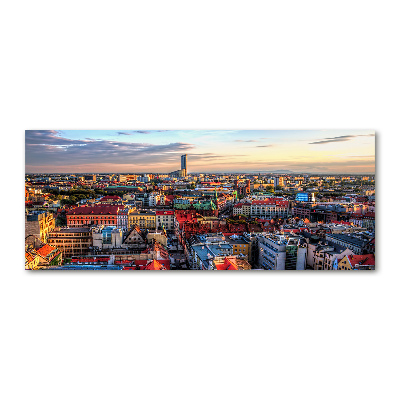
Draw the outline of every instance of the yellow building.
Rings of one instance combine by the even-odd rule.
[[[33,270],[38,269],[39,258],[34,249],[33,249],[30,251],[25,253],[25,269],[28,270]]]
[[[128,229],[131,229],[133,225],[137,225],[141,229],[156,229],[156,216],[155,212],[143,212],[137,211],[128,215]]]
[[[341,259],[338,263],[338,270],[358,270],[362,269],[367,270],[371,270],[375,269],[375,258],[373,254],[366,254],[362,255],[347,255]]]
[[[338,270],[352,270],[352,268],[351,263],[350,263],[348,258],[347,257],[343,257],[338,263]]]
[[[244,256],[246,260],[249,260],[250,256],[251,250],[249,242],[246,241],[241,238],[230,238],[226,237],[225,240],[232,246],[233,250],[232,255],[235,256]]]
[[[25,216],[25,239],[29,236],[34,236],[38,239],[44,243],[47,243],[49,233],[53,231],[55,227],[55,220],[53,214],[49,212],[34,212]]]
[[[242,212],[242,214],[246,216],[250,216],[251,212],[251,204],[249,203],[243,203]]]

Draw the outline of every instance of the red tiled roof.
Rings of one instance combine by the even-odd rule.
[[[167,270],[167,268],[162,265],[159,261],[155,260],[153,260],[147,265],[146,265],[144,269],[147,270]]]
[[[331,221],[332,223],[344,225],[349,225],[349,226],[353,224],[351,222],[343,221],[338,221],[334,220],[336,221]]]
[[[120,197],[116,195],[110,195],[102,197],[100,201],[117,200],[121,200],[121,197]]]
[[[174,215],[174,211],[172,210],[168,210],[164,211],[156,211],[156,215]]]
[[[252,205],[272,205],[283,206],[287,207],[288,205],[288,201],[283,200],[279,200],[275,198],[270,198],[272,199],[264,200],[254,200],[252,203]]]
[[[225,256],[224,262],[219,263],[215,263],[217,270],[238,270],[238,268],[236,264],[234,259],[226,257]]]
[[[29,263],[33,261],[34,259],[33,255],[31,253],[27,252],[25,254],[25,261]]]
[[[91,215],[89,214],[96,215],[107,215],[105,214],[117,215],[118,211],[118,209],[122,207],[123,206],[117,205],[99,205],[95,206],[80,206],[75,208],[67,213],[67,215]]]
[[[134,260],[135,266],[142,267],[144,267],[140,269],[142,269],[147,265],[147,261],[149,260],[136,260],[138,259]]]
[[[51,254],[57,250],[57,248],[49,245],[47,244],[36,250],[37,254],[44,258],[46,258],[50,256]],[[56,255],[55,253],[54,256]]]
[[[364,217],[371,217],[375,218],[375,212],[368,212],[364,214]]]
[[[371,265],[375,266],[375,258],[373,254],[368,254],[366,255],[349,255],[348,257],[349,261],[353,267],[357,264],[360,265]]]
[[[305,230],[309,230],[306,228],[296,228],[290,229],[290,228],[288,229],[283,229],[283,232],[287,233],[294,232],[292,233],[297,233],[301,232]]]

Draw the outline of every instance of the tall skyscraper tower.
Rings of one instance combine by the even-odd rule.
[[[185,177],[187,174],[187,156],[186,154],[181,156],[181,170],[182,170],[186,171],[184,173]]]

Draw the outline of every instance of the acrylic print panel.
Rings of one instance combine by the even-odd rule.
[[[25,268],[30,270],[193,270],[375,270],[375,132],[370,130],[113,130],[27,130],[25,134],[26,152],[25,203]]]

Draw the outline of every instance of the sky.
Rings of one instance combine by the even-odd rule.
[[[167,173],[180,169],[180,156],[186,153],[188,157],[188,173],[210,173],[233,172],[258,173],[286,170],[296,173],[357,174],[375,174],[375,134],[373,130],[137,130],[26,130],[25,135],[25,159],[26,173],[146,173]]]

